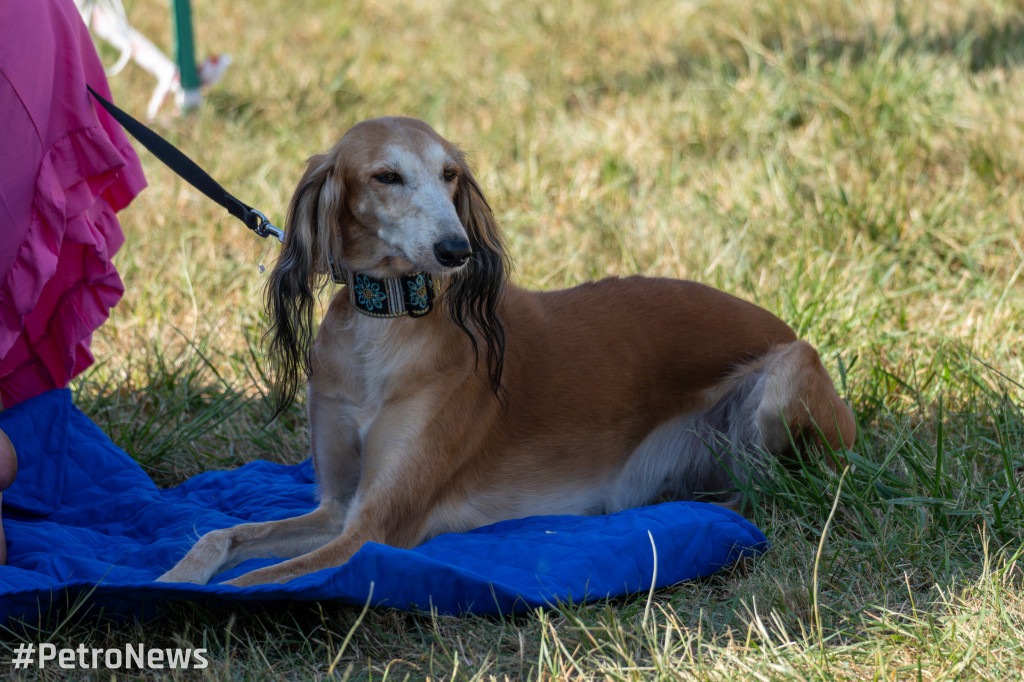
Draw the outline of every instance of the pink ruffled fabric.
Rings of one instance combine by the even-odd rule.
[[[62,387],[94,361],[89,348],[92,332],[108,318],[109,309],[120,300],[124,287],[111,260],[125,240],[115,213],[129,203],[146,185],[139,161],[122,129],[104,110],[97,111],[86,90],[86,82],[107,97],[110,91],[90,37],[71,0],[18,0],[0,3],[0,119],[4,127],[0,149],[0,401],[8,407],[52,388]]]

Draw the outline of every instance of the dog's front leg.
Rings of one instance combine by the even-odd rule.
[[[240,587],[269,583],[284,583],[303,575],[327,568],[339,566],[347,562],[366,542],[373,541],[388,544],[399,544],[388,540],[388,534],[381,525],[374,523],[360,514],[355,518],[350,519],[341,535],[321,547],[301,556],[267,567],[249,572],[225,583]]]
[[[159,577],[157,581],[206,583],[215,575],[251,558],[297,557],[333,541],[341,534],[350,501],[358,485],[360,468],[358,426],[347,414],[345,401],[339,397],[312,395],[310,414],[313,457],[319,483],[321,502],[317,509],[307,514],[287,519],[260,523],[250,523],[206,533],[173,568]]]
[[[325,544],[338,537],[342,530],[345,508],[333,498],[326,498],[317,509],[305,515],[281,520],[257,523],[248,523],[233,527],[212,531],[204,535],[176,565],[156,580],[162,582],[187,582],[205,584],[215,575],[251,558],[301,555]]]
[[[391,404],[382,411],[368,432],[363,452],[362,478],[349,508],[341,535],[301,556],[245,574],[228,583],[239,586],[287,581],[304,574],[344,564],[368,541],[400,547],[411,547],[421,542],[453,468],[453,462],[447,457],[450,447],[438,429],[427,427],[431,422],[429,411],[420,408],[424,401],[409,399]]]

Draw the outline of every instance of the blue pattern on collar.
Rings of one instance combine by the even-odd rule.
[[[428,314],[432,309],[434,299],[437,293],[437,286],[434,279],[422,271],[394,278],[380,279],[363,274],[356,275],[351,285],[350,299],[354,307],[361,313],[376,317],[398,317],[405,316],[418,317]]]
[[[370,281],[368,277],[364,275],[360,275],[355,278],[354,291],[356,299],[361,306],[368,310],[382,310],[385,301],[387,301],[387,295],[382,291],[379,283]]]
[[[424,273],[417,273],[414,278],[406,280],[407,292],[407,299],[410,309],[422,309],[429,308],[430,302],[430,292]]]

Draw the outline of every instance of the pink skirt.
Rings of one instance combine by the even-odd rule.
[[[61,388],[94,361],[89,348],[92,332],[102,324],[123,293],[123,285],[111,259],[125,240],[115,212],[126,206],[147,185],[139,161],[121,127],[92,101],[85,84],[110,97],[105,75],[88,32],[71,0],[0,1],[0,120],[3,124],[0,147],[0,400],[6,408],[52,388]]]

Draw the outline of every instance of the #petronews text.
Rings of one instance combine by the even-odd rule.
[[[122,648],[91,648],[81,643],[75,648],[60,648],[50,643],[33,644],[22,643],[15,647],[12,663],[16,669],[26,669],[34,665],[39,668],[82,669],[98,669],[102,667],[109,669],[205,669],[210,664],[205,656],[208,649],[148,648],[142,643],[128,644]]]

